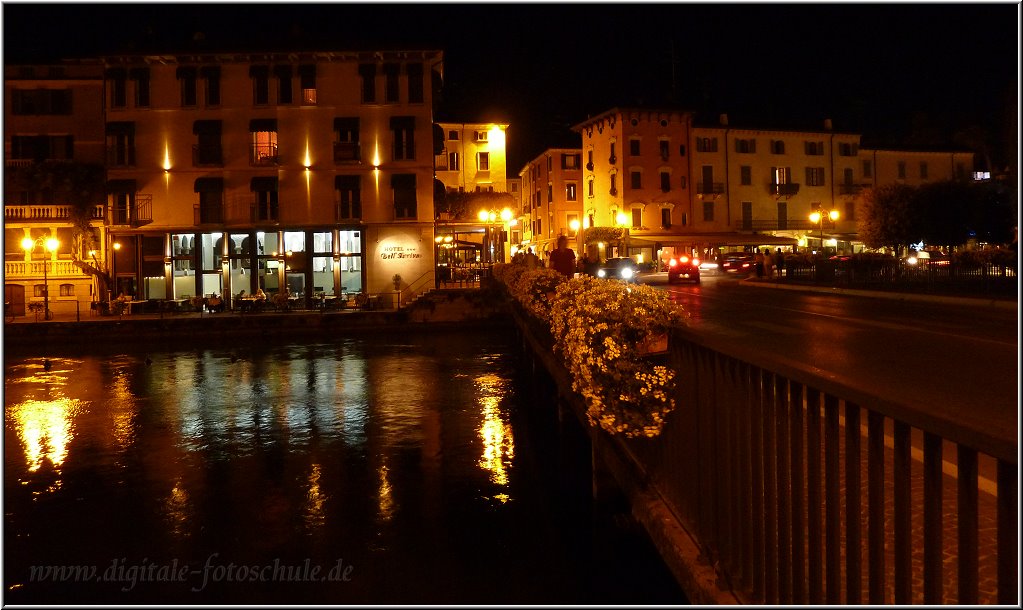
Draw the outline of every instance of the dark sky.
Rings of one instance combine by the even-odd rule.
[[[949,142],[953,131],[978,123],[990,132],[996,149],[1006,144],[1009,113],[1018,109],[1019,4],[1006,2],[987,4],[676,4],[672,3],[522,4],[330,4],[3,4],[5,63],[127,52],[170,53],[191,50],[336,50],[427,47],[445,50],[445,97],[437,112],[440,120],[491,120],[509,122],[509,168],[512,173],[546,147],[579,143],[568,127],[616,105],[676,106],[696,111],[698,120],[709,122],[726,112],[733,126],[820,128],[824,118],[832,118],[836,130],[863,133],[869,145],[890,145],[904,141],[921,146]]]

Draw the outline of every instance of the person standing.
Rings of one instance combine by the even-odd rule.
[[[575,252],[567,246],[568,242],[568,238],[564,235],[560,235],[557,240],[557,248],[550,253],[550,267],[567,277],[572,277],[575,272]]]
[[[774,267],[777,274],[778,279],[781,279],[783,276],[784,260],[784,254],[782,248],[778,247],[775,251],[773,258]]]

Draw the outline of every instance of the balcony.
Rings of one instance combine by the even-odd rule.
[[[333,154],[335,164],[357,162],[361,162],[361,145],[357,142],[335,142],[333,146]]]
[[[733,226],[736,230],[757,232],[786,230],[795,231],[806,231],[817,229],[818,225],[806,219],[744,219],[735,222]],[[831,221],[825,221],[825,229],[830,222]]]
[[[135,193],[132,202],[126,207],[117,207],[116,205],[111,208],[110,224],[113,226],[129,226],[133,228],[137,228],[152,223],[152,194]]]
[[[29,262],[23,261],[5,261],[4,268],[5,277],[10,278],[18,277],[23,278],[42,277],[45,265],[47,275],[52,278],[89,275],[70,260],[46,261],[38,260]]]
[[[197,204],[194,207],[194,221],[196,225],[219,225],[224,223],[224,205],[218,201],[217,203]]]
[[[257,144],[251,146],[250,164],[254,166],[275,166],[279,164],[278,147],[274,144]]]
[[[862,185],[854,184],[839,184],[839,193],[842,195],[856,195],[860,193],[864,187]]]
[[[209,167],[211,166],[218,167],[223,165],[223,152],[222,147],[218,145],[214,146],[207,146],[193,145],[193,165],[197,167]]]
[[[697,184],[697,195],[712,195],[717,196],[724,193],[724,184],[719,182],[701,182]]]
[[[772,196],[777,197],[790,197],[796,195],[799,191],[800,184],[796,183],[771,183],[769,186],[769,191]]]
[[[72,205],[4,205],[5,222],[29,222],[52,223],[56,222],[65,223],[70,221]],[[92,207],[91,219],[98,222],[103,222],[105,205],[100,204]]]

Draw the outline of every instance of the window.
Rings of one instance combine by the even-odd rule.
[[[609,163],[613,165],[617,162],[616,151],[616,145],[615,141],[610,143],[610,148]]]
[[[639,171],[631,171],[630,174],[630,187],[633,189],[642,189],[642,173]]]
[[[64,297],[71,297],[75,296],[75,288],[73,284],[60,284],[59,289],[59,296]]]
[[[547,202],[552,204],[553,200],[553,184],[549,183],[548,182],[547,189]]]
[[[182,66],[177,69],[176,73],[177,77],[180,82],[180,98],[182,107],[193,107],[197,105],[197,69],[193,67]]]
[[[448,154],[448,171],[455,171],[459,170],[459,154],[456,152],[452,152]]]
[[[252,220],[256,222],[275,222],[279,220],[278,192],[278,179],[274,177],[253,177],[250,182],[250,189],[254,193],[253,202],[254,206]]]
[[[636,138],[629,139],[629,152],[630,156],[640,156],[640,140]]]
[[[361,185],[359,176],[337,176],[335,179],[337,195],[337,212],[336,216],[338,221],[360,219],[362,215],[361,212]]]
[[[840,156],[854,156],[858,153],[857,149],[857,145],[853,143],[839,143],[838,148]]]
[[[616,196],[618,194],[616,181],[617,175],[612,173],[610,176],[610,184],[609,195]]]
[[[477,159],[478,171],[490,171],[490,159],[489,152],[478,152],[477,155]]]
[[[667,161],[669,158],[669,140],[663,139],[659,141],[659,152],[660,156],[663,161]]]
[[[33,288],[33,297],[42,297],[46,295],[47,290],[47,286],[44,284],[36,284]]]
[[[697,152],[717,152],[717,138],[704,137],[704,138],[696,138]]]
[[[416,219],[417,215],[416,182],[416,178],[415,174],[394,174],[391,181],[394,197],[394,213],[396,219]]]
[[[823,141],[805,141],[805,154],[809,156],[819,156],[824,154],[824,145]]]
[[[124,68],[111,68],[106,71],[106,77],[108,84],[109,104],[111,108],[125,108],[127,105],[127,94],[126,90],[127,72]]]
[[[856,209],[856,201],[846,201],[845,207],[844,218],[847,222],[854,222],[856,219],[855,209]]]
[[[774,184],[787,184],[791,182],[791,168],[787,167],[773,167],[771,171]]]
[[[806,182],[808,186],[824,186],[825,182],[825,168],[821,167],[806,167]]]
[[[670,183],[670,172],[666,171],[661,171],[659,175],[660,175],[660,187],[662,192],[666,193],[670,192],[671,188]]]
[[[479,142],[488,142],[488,131],[474,131],[474,141]]]
[[[449,130],[448,135],[448,140],[451,141],[458,141],[459,139],[459,132],[456,130]]]
[[[740,185],[752,185],[752,170],[751,166],[740,166]]]
[[[408,80],[408,103],[424,103],[424,83],[423,79],[424,73],[422,63],[410,63],[406,65],[406,69]]]
[[[136,107],[143,108],[150,106],[150,70],[146,67],[132,68],[129,72],[129,76],[134,83],[134,103]]]
[[[862,169],[863,177],[868,178],[872,177],[872,162],[868,160],[864,160],[862,164]]]
[[[193,150],[193,164],[199,166],[222,165],[221,132],[221,122],[216,120],[194,121],[193,132],[197,137],[197,143]]]
[[[549,154],[546,158],[547,173],[550,174],[553,168],[553,162],[552,158]]]
[[[360,139],[360,121],[358,117],[339,117],[334,120],[335,141],[334,146],[334,163],[341,163],[361,160]]]
[[[375,83],[376,67],[374,64],[360,64],[359,68],[359,72],[361,79],[362,103],[376,103]]]
[[[706,222],[714,222],[714,201],[703,201],[703,220]]]
[[[593,169],[593,151],[588,149],[587,154],[587,159],[588,159],[586,167],[587,170],[592,171]]]
[[[307,105],[314,105],[317,103],[316,70],[315,64],[305,64],[298,66],[298,70],[300,82],[300,88],[302,96],[302,104]]]
[[[64,136],[11,136],[11,159],[31,159],[36,161],[55,160],[72,160],[74,147],[73,136],[66,135]]]
[[[269,70],[268,66],[250,66],[250,77],[252,81],[253,91],[253,101],[254,105],[265,105],[269,103]]]
[[[251,147],[250,163],[257,166],[268,165],[276,165],[278,161],[278,142],[277,123],[276,119],[254,119],[250,121]]]
[[[113,122],[106,125],[107,164],[113,167],[126,167],[135,165],[135,150],[134,135],[135,131],[133,122]]]
[[[594,197],[594,180],[592,177],[588,179],[588,197]]]
[[[572,170],[579,169],[580,163],[580,158],[578,154],[561,154],[561,168],[563,169]]]
[[[906,163],[903,161],[899,161],[897,165],[897,177],[900,179],[906,179]]]
[[[392,156],[393,160],[415,160],[415,144],[414,140],[415,128],[415,117],[407,116],[397,116],[390,119],[390,126],[393,137],[393,141]]]
[[[785,145],[784,141],[778,140],[771,140],[770,145],[770,150],[771,154],[785,154]]]
[[[756,140],[752,138],[748,139],[735,139],[735,151],[738,153],[756,153]]]
[[[223,222],[223,180],[218,178],[200,178],[195,181],[195,191],[199,194],[198,224],[218,224]]]
[[[290,104],[293,102],[292,87],[292,71],[290,65],[276,65],[273,69],[274,75],[277,80],[278,88],[278,104]]]
[[[70,115],[72,110],[72,92],[68,90],[40,89],[26,90],[15,89],[12,93],[12,112],[16,115]]]
[[[399,75],[400,65],[396,63],[386,63],[382,66],[385,77],[385,103],[397,103],[399,100]]]
[[[927,162],[920,162],[920,179],[924,180],[928,179],[928,166]]]
[[[566,185],[566,201],[577,201],[577,184],[574,182],[567,182]]]
[[[661,226],[666,229],[671,227],[671,208],[661,208]]]
[[[687,177],[685,176],[681,176],[680,183],[680,185],[682,189],[686,189],[687,187]]]
[[[205,91],[206,95],[205,102],[206,106],[212,107],[219,106],[221,102],[221,98],[220,77],[221,75],[219,66],[205,66],[200,69],[200,75],[205,82]]]
[[[643,226],[642,219],[642,208],[636,208],[632,210],[632,227],[639,228]]]

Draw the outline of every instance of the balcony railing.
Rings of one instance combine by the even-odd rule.
[[[21,261],[4,261],[4,273],[7,278],[17,277],[22,278],[37,277],[42,278],[45,264],[47,275],[53,278],[87,275],[84,271],[69,260],[47,261],[38,260],[29,262]]]
[[[358,142],[351,143],[345,142],[335,142],[333,148],[334,162],[339,163],[356,162],[361,161],[361,148]]]
[[[860,193],[864,187],[860,185],[856,184],[839,184],[839,193],[843,195],[855,195]]]
[[[733,226],[736,230],[747,231],[765,231],[782,230],[805,231],[819,228],[817,224],[805,219],[747,219],[736,221]],[[833,224],[829,221],[824,223],[826,229]]]
[[[11,168],[21,168],[28,167],[32,165],[34,161],[31,159],[7,159],[5,163],[6,167]]]
[[[257,144],[251,146],[251,151],[250,164],[256,166],[270,166],[279,164],[278,149],[277,145],[269,144]]]
[[[136,228],[148,224],[152,222],[152,194],[136,193],[130,205],[126,208],[119,208],[115,206],[111,208],[111,216],[110,221],[111,225],[130,226]]]
[[[772,196],[793,196],[798,193],[800,186],[798,183],[771,183],[769,186],[769,191]]]
[[[221,146],[207,146],[193,145],[193,166],[223,166],[223,150]]]
[[[69,222],[72,205],[4,205],[5,222]],[[100,204],[92,207],[91,220],[102,222],[104,218],[104,205]]]
[[[697,194],[702,195],[711,194],[718,195],[724,193],[724,184],[719,182],[701,182],[697,184]]]

